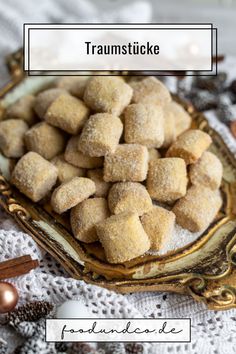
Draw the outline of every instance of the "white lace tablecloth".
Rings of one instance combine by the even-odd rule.
[[[20,296],[20,304],[34,300],[46,300],[58,305],[68,299],[83,299],[98,317],[114,317],[118,318],[139,317],[167,318],[172,317],[178,318],[185,317],[192,317],[192,342],[188,344],[146,344],[144,353],[177,353],[230,354],[236,352],[236,316],[234,310],[222,312],[209,311],[203,304],[195,302],[189,297],[166,293],[142,293],[126,295],[120,295],[102,288],[87,284],[83,282],[69,278],[65,271],[26,234],[22,232],[2,210],[0,216],[0,261],[27,254],[40,261],[40,267],[23,276],[9,280],[18,288]],[[117,5],[105,13],[99,13],[99,9],[95,8],[90,2],[83,0],[59,0],[55,1],[41,0],[35,8],[35,2],[27,0],[22,1],[14,0],[0,0],[0,51],[2,60],[4,55],[8,54],[19,47],[21,43],[22,22],[78,22],[88,20],[118,22],[125,21],[146,22],[150,21],[150,8],[147,3],[142,2],[126,5],[121,8]],[[207,115],[212,126],[221,133],[227,143],[236,156],[236,143],[226,126],[220,123],[215,116],[214,112],[209,112]],[[18,343],[14,333],[0,325],[0,335],[13,345]],[[223,65],[226,69],[231,68],[230,77],[236,77],[236,72],[232,71],[236,63],[236,59],[230,58]],[[0,66],[1,83],[8,77],[1,61]]]

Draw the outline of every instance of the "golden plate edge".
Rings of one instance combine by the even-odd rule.
[[[32,228],[32,224],[29,222],[30,216],[27,210],[18,203],[12,196],[11,186],[6,181],[2,175],[0,178],[0,203],[4,208],[16,221],[24,230],[31,234],[35,241],[56,258],[68,272],[73,277],[123,293],[143,291],[170,291],[188,294],[198,301],[203,301],[210,309],[221,310],[228,309],[236,306],[236,234],[233,234],[226,246],[226,255],[222,262],[226,263],[226,267],[223,273],[213,275],[194,273],[185,273],[161,277],[148,278],[144,281],[140,280],[134,280],[112,281],[96,279],[96,274],[86,274],[82,268],[72,259],[68,259],[68,255],[64,255],[55,251],[52,245],[46,244],[42,239],[37,228]],[[236,162],[234,157],[228,149],[220,136],[211,128],[210,128],[206,119],[201,113],[193,112],[193,107],[187,107],[189,113],[196,114],[195,119],[198,127],[214,135],[220,143],[229,152],[227,157],[236,167]],[[230,195],[230,199],[228,209],[229,214],[229,219],[235,219],[234,215],[231,213],[235,211],[236,191],[236,185],[235,182],[228,184]],[[16,64],[14,68],[16,74],[13,73],[13,79],[0,92],[0,96],[11,90],[14,86],[22,80],[23,76]],[[39,230],[43,233],[45,231]]]

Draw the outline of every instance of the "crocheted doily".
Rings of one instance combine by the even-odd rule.
[[[45,252],[32,240],[30,236],[20,231],[13,221],[8,220],[6,213],[0,212],[0,261],[19,256],[23,254],[30,254],[32,258],[40,260],[40,266],[26,275],[15,278],[10,280],[18,289],[20,296],[20,304],[26,303],[27,301],[44,300],[59,304],[69,299],[81,299],[88,305],[93,314],[99,317],[131,318],[135,317],[166,318],[172,318],[191,317],[192,323],[192,342],[188,344],[145,344],[145,353],[153,354],[158,352],[163,353],[174,353],[178,354],[185,353],[222,353],[235,353],[235,343],[234,343],[236,319],[234,310],[222,312],[211,311],[207,310],[203,304],[195,302],[189,297],[166,293],[141,293],[125,295],[117,294],[111,291],[70,278],[57,262]],[[13,333],[7,328],[0,326],[0,336],[6,340],[11,344],[16,344],[20,342],[20,338],[15,338],[12,340]]]

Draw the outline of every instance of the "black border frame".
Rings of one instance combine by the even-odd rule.
[[[77,341],[47,341],[46,329],[48,320],[76,320],[74,321],[83,320],[89,320],[93,321],[100,320],[133,320],[131,321],[138,320],[162,320],[163,322],[166,320],[188,320],[189,322],[189,336],[190,340],[188,341],[134,341],[130,340],[124,341],[114,340],[106,341],[106,343],[113,343],[111,342],[118,343],[174,343],[172,344],[179,343],[191,343],[192,339],[192,333],[191,329],[192,325],[192,319],[190,318],[185,317],[177,318],[98,318],[94,317],[96,318],[51,318],[45,319],[45,342],[50,343],[76,343],[76,342],[80,343],[84,342],[84,340],[80,341],[76,340]],[[100,341],[88,341],[91,343],[103,343],[104,341],[102,340]]]
[[[25,70],[25,59],[23,63],[23,71],[27,73],[30,76],[66,76],[69,72],[68,76],[89,76],[90,71],[93,76],[93,73],[99,71],[99,76],[116,76],[121,74],[125,76],[147,76],[151,74],[159,76],[184,76],[194,76],[217,76],[218,72],[217,67],[217,61],[214,63],[213,57],[218,55],[218,35],[217,28],[213,27],[213,23],[172,23],[170,25],[207,25],[211,28],[176,28],[176,30],[211,30],[211,70],[190,70],[186,71],[180,70],[171,71],[161,70],[126,70],[127,74],[122,71],[110,70],[110,73],[100,74],[102,72],[106,72],[109,70],[38,70]],[[133,25],[131,26],[140,25],[169,25],[170,23],[25,23],[23,25],[23,46],[24,60],[25,58],[25,41],[26,25],[51,25],[47,28],[28,28],[28,69],[30,66],[30,31],[40,29],[46,30],[55,29],[50,27],[57,25],[85,25],[87,26],[92,25],[96,26],[109,25],[121,25],[126,26]],[[115,27],[110,30],[124,30],[130,28],[115,28]],[[172,30],[174,28],[159,28],[156,30]],[[87,28],[77,28],[77,30],[84,30],[95,29],[86,27]],[[55,30],[65,30],[65,28],[58,28]],[[143,28],[145,31],[153,28]],[[96,28],[101,30],[108,29],[106,28]],[[66,28],[70,30],[75,28]],[[140,28],[133,28],[139,30]],[[215,41],[215,48],[214,45],[214,39]]]

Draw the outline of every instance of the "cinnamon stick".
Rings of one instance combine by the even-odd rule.
[[[29,255],[25,255],[27,256],[23,256],[5,261],[1,263],[0,264],[0,280],[2,280],[22,275],[27,273],[31,270],[37,267],[38,267],[39,263],[38,260],[32,260],[31,256]]]

